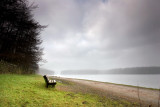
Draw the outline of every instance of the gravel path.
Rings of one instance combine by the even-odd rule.
[[[96,90],[102,93],[107,96],[110,94],[111,95],[118,98],[122,98],[132,101],[137,101],[135,102],[141,101],[142,106],[143,105],[145,104],[149,105],[153,105],[150,107],[154,107],[158,106],[158,104],[159,94],[160,94],[158,90],[154,90],[142,88],[133,87],[129,86],[113,84],[100,82],[94,81],[83,80],[70,78],[54,77],[56,79],[68,81],[73,82],[77,84],[77,86],[80,85],[83,89],[83,84],[86,88],[86,86]],[[139,98],[138,95],[138,89],[139,91]]]

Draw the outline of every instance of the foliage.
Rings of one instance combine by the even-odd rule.
[[[27,71],[20,67],[14,64],[8,63],[4,61],[0,61],[0,74],[31,74],[35,73],[35,70],[31,70],[31,69]]]
[[[35,21],[31,12],[36,7],[33,5],[29,5],[29,3],[25,0],[1,0],[0,3],[0,14],[1,12],[0,19],[0,60],[3,60],[17,65],[24,69],[26,69],[26,72],[29,68],[32,69],[37,69],[38,65],[37,63],[41,60],[42,50],[39,46],[41,43],[42,42],[39,36],[40,32],[44,26],[42,26],[36,21]]]

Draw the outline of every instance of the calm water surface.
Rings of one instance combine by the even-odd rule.
[[[102,75],[61,75],[61,77],[75,78],[82,79],[92,80],[106,82],[110,82],[112,83],[123,84],[137,86],[137,85],[140,86],[150,88],[155,88],[159,89],[160,87],[160,74],[140,74],[142,75],[134,74],[124,74],[126,75],[122,74],[107,74]]]

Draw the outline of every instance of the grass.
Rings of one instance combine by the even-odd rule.
[[[45,85],[44,81],[42,77],[43,76],[33,75],[26,75],[6,74],[0,74],[0,107],[82,107],[80,106],[85,107],[130,107],[134,106],[130,103],[126,101],[121,101],[115,100],[108,98],[103,98],[99,96],[93,94],[85,93],[86,94],[81,93],[77,93],[64,91],[60,90],[57,88],[46,88]],[[68,85],[75,85],[71,83],[67,84],[60,83],[58,82],[56,86],[57,87],[62,87]]]

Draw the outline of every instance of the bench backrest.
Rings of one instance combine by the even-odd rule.
[[[43,77],[46,83],[49,83],[48,79],[46,75],[43,76]]]

